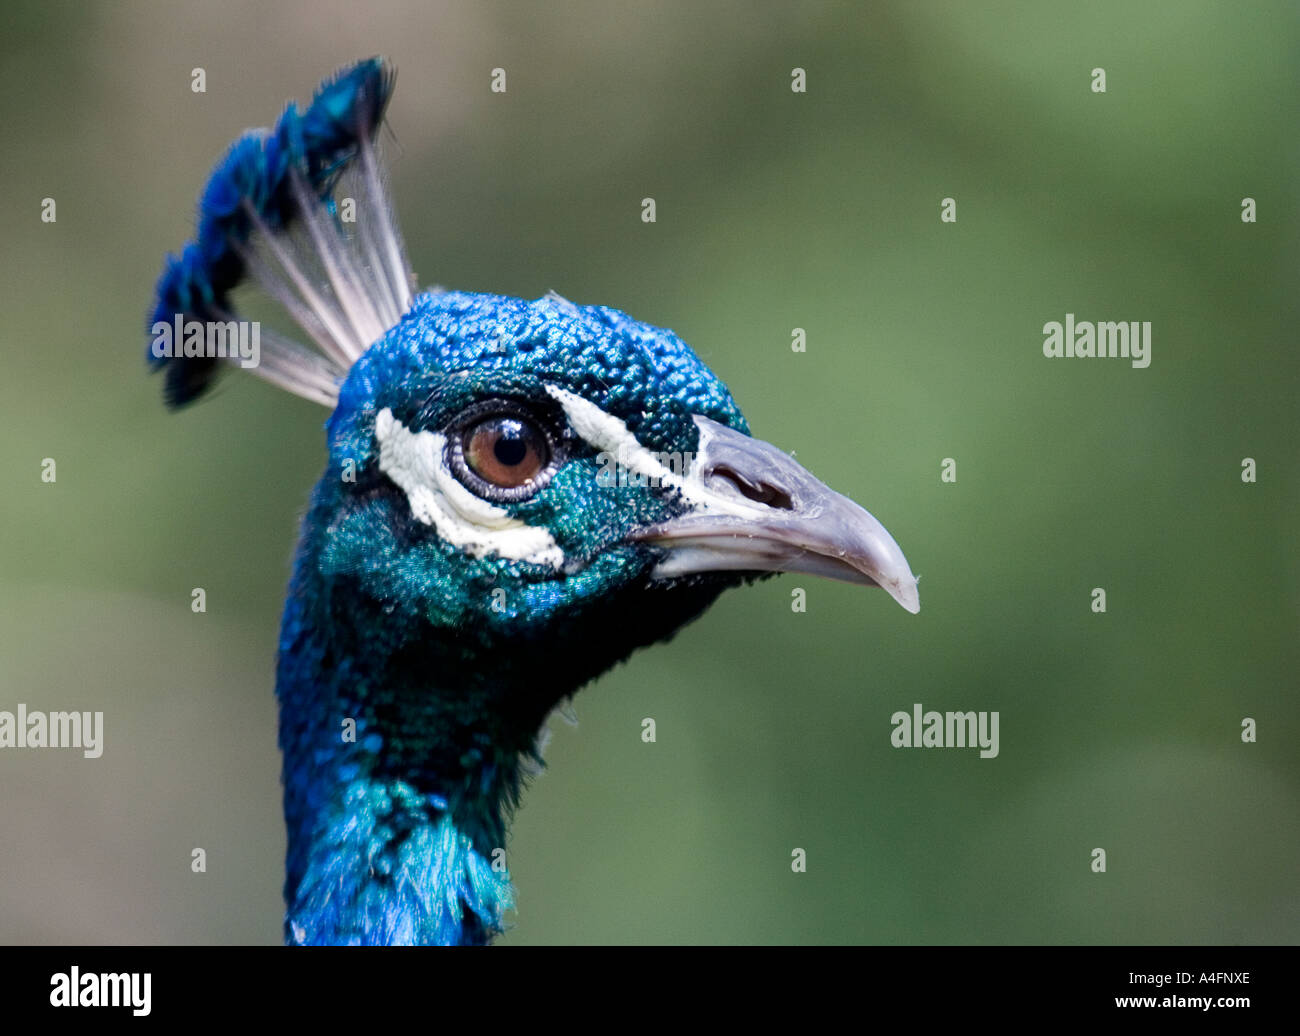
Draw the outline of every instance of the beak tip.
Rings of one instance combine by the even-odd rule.
[[[895,598],[902,607],[911,614],[918,614],[920,610],[919,595],[914,587],[900,589]]]
[[[917,587],[917,579],[909,574],[908,578],[895,581],[885,588],[890,595],[908,612],[912,614],[918,614],[920,610],[919,593]]]

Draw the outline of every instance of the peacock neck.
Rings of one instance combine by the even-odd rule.
[[[524,765],[533,757],[536,734],[552,705],[532,689],[518,690],[516,676],[493,665],[465,634],[436,629],[397,614],[363,591],[358,578],[328,571],[315,546],[309,513],[283,618],[277,680],[288,845],[285,937],[293,944],[481,944],[500,932],[514,898],[504,854],[507,821],[519,797]]]
[[[281,706],[280,733],[288,844],[286,940],[294,944],[471,944],[487,942],[502,929],[503,913],[513,905],[510,879],[504,865],[505,822],[519,791],[520,756],[494,748],[489,733],[478,731],[448,709],[437,709],[438,696],[399,677],[397,667],[343,648],[336,636],[308,627],[300,600],[291,599],[286,610],[277,690]]]
[[[292,593],[285,611],[277,688],[288,844],[286,940],[299,944],[470,944],[486,942],[501,931],[504,912],[512,906],[512,890],[504,862],[505,824],[519,796],[522,764],[532,753],[534,734],[491,728],[491,713],[475,708],[473,686],[449,687],[454,666],[432,637],[391,652],[379,650],[384,637],[367,633],[368,622],[324,623],[304,596]],[[442,674],[436,690],[431,674]]]

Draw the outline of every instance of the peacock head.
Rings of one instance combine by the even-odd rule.
[[[352,574],[365,595],[433,628],[457,630],[487,645],[589,627],[591,612],[620,615],[628,642],[615,645],[616,653],[664,635],[702,610],[722,589],[763,573],[802,571],[885,588],[910,612],[919,609],[915,580],[894,540],[867,511],[825,487],[787,455],[751,435],[727,388],[677,336],[606,307],[576,306],[553,294],[533,302],[499,296],[447,292],[420,294],[402,320],[354,363],[329,424],[330,458],[322,499],[330,514],[316,552],[323,574]]]
[[[505,666],[529,666],[539,702],[576,687],[636,647],[665,638],[732,584],[778,571],[803,572],[882,587],[911,613],[919,609],[915,578],[891,535],[861,507],[823,485],[781,450],[753,437],[726,387],[676,335],[605,307],[577,306],[552,293],[536,301],[437,290],[411,295],[414,281],[374,143],[394,84],[391,66],[372,58],[325,82],[305,110],[290,104],[274,128],[245,134],[217,166],[200,201],[197,237],[163,269],[153,316],[155,329],[191,321],[211,327],[235,320],[231,293],[250,276],[284,305],[318,350],[266,332],[254,372],[287,390],[330,407],[329,462],[307,519],[286,629],[294,637],[296,608],[311,603],[313,623],[330,627],[336,657],[376,656],[408,684],[424,682],[431,666],[468,701]],[[152,363],[166,372],[168,402],[182,406],[203,394],[222,364],[188,342],[184,352],[151,349]],[[401,655],[413,643],[433,643],[417,655]]]

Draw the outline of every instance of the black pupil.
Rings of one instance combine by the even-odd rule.
[[[503,421],[499,426],[499,436],[495,442],[493,450],[495,458],[502,466],[511,467],[519,465],[526,459],[528,452],[528,440],[526,431],[518,421]]]

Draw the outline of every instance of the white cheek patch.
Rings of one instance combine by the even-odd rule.
[[[544,565],[558,570],[564,565],[564,555],[547,529],[529,526],[506,511],[477,497],[457,480],[445,464],[446,437],[431,431],[410,432],[387,407],[376,415],[375,434],[379,449],[379,469],[405,492],[413,516],[424,524],[432,526],[444,541],[477,557],[493,555],[506,559]]]
[[[760,517],[770,510],[762,505],[752,503],[737,495],[724,495],[709,487],[704,481],[705,473],[693,458],[683,475],[675,472],[641,444],[621,419],[607,413],[583,397],[554,385],[546,385],[547,392],[560,403],[573,430],[598,452],[606,454],[627,470],[654,480],[660,485],[677,489],[699,514],[727,514],[742,517]],[[704,455],[709,432],[701,426],[697,454]]]

